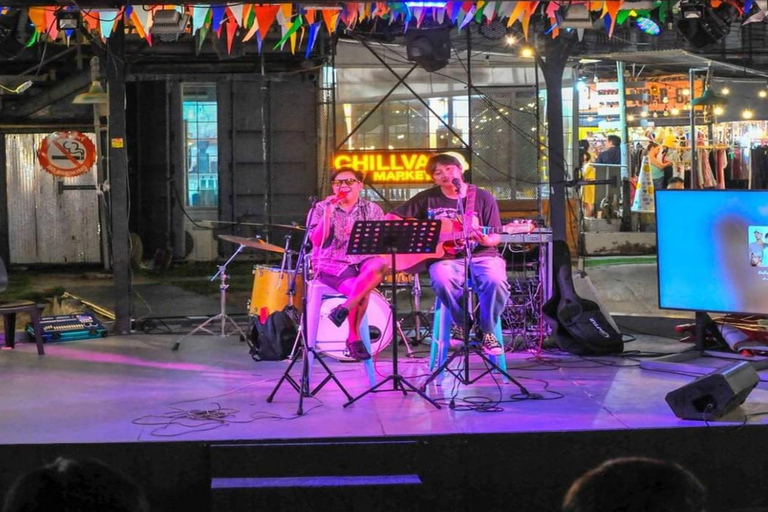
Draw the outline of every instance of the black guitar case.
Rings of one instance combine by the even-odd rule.
[[[553,242],[553,270],[554,278],[552,298],[543,305],[544,317],[554,332],[557,345],[561,350],[578,355],[601,355],[619,353],[623,351],[622,335],[617,331],[603,314],[597,303],[579,297],[574,288],[569,248],[565,241],[557,240]]]

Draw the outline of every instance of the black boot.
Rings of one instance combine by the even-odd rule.
[[[364,344],[361,340],[351,342],[347,342],[347,348],[350,357],[358,361],[362,361],[367,360],[371,358],[371,356],[368,352]]]

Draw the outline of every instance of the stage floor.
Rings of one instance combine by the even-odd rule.
[[[131,335],[46,345],[46,356],[37,356],[34,344],[20,343],[15,350],[0,350],[0,372],[3,388],[0,398],[0,444],[111,443],[165,441],[212,441],[543,432],[664,428],[706,426],[705,422],[678,420],[664,401],[666,393],[691,381],[695,376],[639,369],[639,359],[630,353],[620,357],[583,358],[558,352],[546,352],[538,359],[528,352],[507,353],[508,372],[540,399],[520,400],[516,385],[486,376],[471,386],[456,387],[452,378],[446,377],[441,386],[430,385],[426,393],[444,404],[440,411],[416,395],[389,391],[366,396],[348,408],[343,408],[346,398],[331,381],[313,398],[305,398],[305,414],[297,418],[298,395],[286,382],[270,404],[265,400],[287,366],[287,362],[254,362],[248,354],[247,345],[234,337],[193,336],[185,339],[179,352],[171,351],[176,335]],[[768,387],[762,380],[742,406],[710,426],[741,424],[746,414],[768,411]],[[324,358],[353,397],[369,388],[359,363],[342,363],[328,357]],[[401,374],[418,386],[427,374],[429,344],[417,347],[417,358],[400,358]],[[675,340],[642,335],[625,350],[671,353],[692,348]],[[392,371],[389,350],[378,356],[375,368],[384,377]],[[494,405],[492,413],[461,409],[469,403]],[[715,368],[730,363],[719,359],[705,359],[701,364]],[[749,417],[749,424],[766,424],[768,416]],[[315,383],[325,374],[317,363],[312,376]],[[481,370],[481,361],[472,359],[472,376]],[[454,394],[458,408],[451,411],[446,404]],[[298,378],[300,365],[295,366],[294,375]]]

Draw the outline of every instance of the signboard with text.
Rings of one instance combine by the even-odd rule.
[[[431,156],[445,152],[464,153],[455,149],[446,149],[444,150],[399,150],[377,151],[339,151],[333,154],[332,164],[333,168],[347,167],[365,173],[367,181],[373,184],[418,184],[431,183],[433,179],[426,173],[426,164]]]
[[[61,177],[74,177],[88,172],[94,164],[96,156],[96,147],[89,137],[82,133],[74,131],[56,132],[51,134],[43,140],[37,151],[38,163],[49,173]]]

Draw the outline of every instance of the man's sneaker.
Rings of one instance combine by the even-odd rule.
[[[451,349],[457,348],[463,345],[464,341],[464,330],[459,326],[453,325],[450,332],[449,345]]]
[[[498,341],[493,333],[484,333],[482,343],[483,351],[488,355],[499,356],[504,353],[502,345]]]

